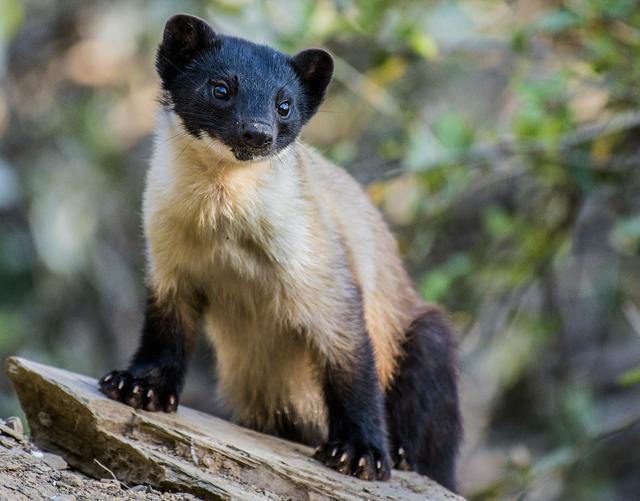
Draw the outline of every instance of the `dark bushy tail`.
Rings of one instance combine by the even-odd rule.
[[[462,436],[462,425],[458,399],[456,350],[451,328],[443,312],[436,308],[430,308],[412,322],[403,345],[404,354],[398,365],[394,379],[386,394],[388,427],[392,457],[397,468],[414,470],[429,477],[452,490],[456,489],[455,463]]]

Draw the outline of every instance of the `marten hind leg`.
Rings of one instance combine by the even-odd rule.
[[[403,353],[392,382],[385,395],[391,455],[395,468],[413,470],[428,476],[451,490],[455,490],[455,462],[462,434],[462,425],[458,402],[456,357],[453,335],[444,314],[436,308],[430,308],[411,323],[402,347]]]

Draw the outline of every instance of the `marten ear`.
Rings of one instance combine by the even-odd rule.
[[[179,14],[170,18],[166,23],[162,41],[158,49],[156,59],[156,69],[164,85],[170,84],[175,77],[199,54],[214,47],[217,40],[217,35],[208,23],[197,17],[185,14]]]
[[[306,100],[303,115],[303,122],[307,121],[314,115],[324,98],[326,89],[333,75],[334,64],[332,56],[326,51],[321,49],[312,48],[304,50],[293,56],[291,60],[293,67],[297,74],[303,87]]]

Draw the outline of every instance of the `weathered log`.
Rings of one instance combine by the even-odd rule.
[[[182,406],[177,414],[154,413],[139,411],[104,397],[97,389],[97,381],[92,378],[18,358],[8,358],[6,367],[28,419],[33,440],[40,448],[62,455],[70,465],[85,473],[98,478],[113,475],[124,484],[147,484],[159,489],[186,492],[207,499],[410,499],[451,500],[462,499],[427,478],[413,473],[394,471],[390,482],[367,482],[332,471],[311,458],[312,450],[305,446],[258,433]]]

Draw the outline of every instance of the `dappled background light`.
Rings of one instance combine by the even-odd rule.
[[[125,362],[134,349],[142,319],[144,254],[140,215],[145,168],[150,154],[158,85],[153,57],[166,18],[179,11],[201,15],[220,31],[272,45],[291,53],[310,46],[326,46],[336,57],[336,76],[326,103],[304,132],[304,138],[363,182],[393,228],[410,269],[426,299],[444,304],[451,313],[460,343],[463,410],[467,429],[460,470],[461,489],[473,499],[633,499],[640,487],[640,321],[640,6],[633,0],[482,0],[425,2],[421,0],[146,1],[132,2],[0,0],[0,354],[17,354],[97,376]],[[217,412],[211,379],[211,354],[202,346],[190,375],[183,402],[210,412]],[[0,375],[0,416],[20,412],[6,377]]]

